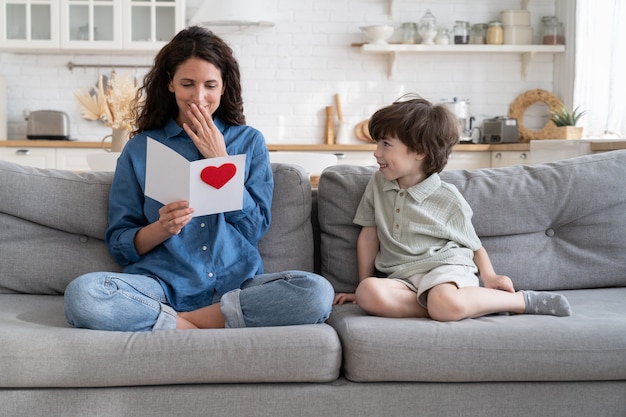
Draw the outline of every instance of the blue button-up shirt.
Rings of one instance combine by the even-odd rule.
[[[143,227],[158,220],[158,210],[164,205],[145,196],[146,146],[148,136],[173,149],[190,161],[199,160],[203,157],[185,131],[171,119],[164,128],[140,133],[129,141],[119,158],[109,197],[108,228],[106,234],[106,243],[114,259],[124,267],[124,272],[151,276],[159,280],[172,307],[178,311],[190,311],[210,304],[215,291],[221,294],[240,287],[242,282],[264,272],[257,244],[269,227],[271,216],[270,212],[273,189],[273,178],[267,149],[263,135],[257,130],[249,126],[233,126],[216,119],[215,124],[223,134],[229,155],[246,154],[245,186],[242,210],[195,217],[178,234],[171,237],[148,253],[140,256],[135,249],[134,240],[135,234]]]

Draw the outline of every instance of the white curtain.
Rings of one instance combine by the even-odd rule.
[[[622,0],[577,0],[576,17],[576,47],[574,92],[573,99],[574,105],[587,112],[578,124],[585,127],[585,136],[592,138],[626,138],[626,2]]]

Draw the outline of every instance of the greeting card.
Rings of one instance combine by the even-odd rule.
[[[191,162],[175,151],[155,140],[148,138],[147,143],[145,195],[164,204],[184,200],[189,202],[189,206],[194,208],[194,217],[204,215],[240,210],[243,204],[245,162],[246,154],[198,160]]]

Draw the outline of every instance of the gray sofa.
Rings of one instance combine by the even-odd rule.
[[[447,172],[442,177],[457,186],[475,211],[474,222],[497,271],[510,275],[518,289],[555,290],[568,296],[574,313],[571,317],[496,315],[446,324],[424,319],[389,319],[366,316],[356,305],[337,306],[326,324],[269,328],[150,332],[142,333],[108,332],[71,328],[64,319],[62,294],[70,279],[87,271],[120,269],[107,253],[103,241],[111,173],[44,170],[0,162],[0,416],[242,416],[626,416],[626,151],[615,151],[535,166]],[[353,291],[357,283],[355,246],[358,229],[350,220],[373,168],[341,165],[325,170],[314,193],[304,173],[296,166],[273,164],[276,183],[272,226],[260,246],[268,272],[294,268],[321,271],[339,291]]]

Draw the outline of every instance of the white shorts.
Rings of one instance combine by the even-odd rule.
[[[479,271],[474,267],[462,265],[443,265],[425,273],[416,274],[405,279],[399,278],[392,278],[403,283],[412,290],[416,292],[418,302],[422,307],[427,308],[427,294],[430,289],[438,285],[445,283],[450,283],[455,284],[458,288],[469,287],[479,287],[479,277],[475,274]]]

